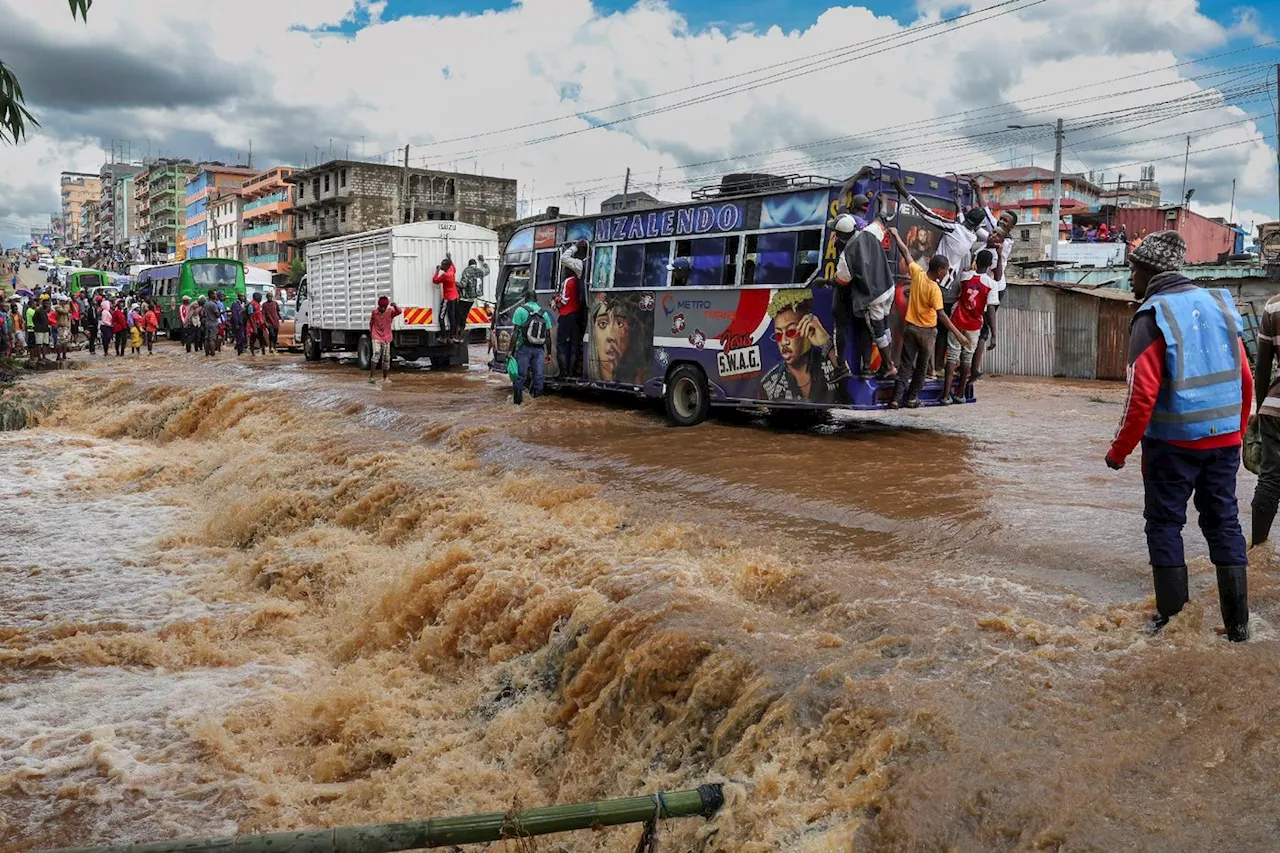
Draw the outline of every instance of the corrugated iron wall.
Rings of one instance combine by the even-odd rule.
[[[1053,375],[1070,378],[1085,379],[1095,378],[1097,364],[1099,299],[1093,296],[1058,290],[1055,294],[1054,328],[1055,332]]]
[[[984,363],[988,372],[1008,375],[1049,377],[1054,375],[1055,325],[1053,311],[1011,307],[1002,302],[997,321],[996,334],[997,349],[986,355]]]
[[[1098,307],[1097,348],[1096,378],[1102,380],[1125,380],[1127,376],[1127,358],[1129,339],[1129,325],[1134,314],[1135,304],[1110,300],[1101,300]]]

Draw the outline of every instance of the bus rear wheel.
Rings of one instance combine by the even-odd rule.
[[[676,367],[667,378],[664,394],[665,408],[668,419],[677,426],[694,426],[701,423],[709,416],[710,398],[705,376],[700,369],[692,365],[684,364]]]
[[[367,371],[371,369],[372,363],[372,343],[368,334],[363,334],[358,341],[357,350],[357,356],[359,368],[363,371]]]
[[[308,328],[304,334],[303,347],[303,351],[305,360],[312,361],[316,361],[320,360],[322,354],[320,342],[314,331]]]

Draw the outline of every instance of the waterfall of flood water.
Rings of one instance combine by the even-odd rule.
[[[1262,554],[1250,579],[1258,641],[1233,649],[1219,639],[1211,567],[1198,555],[1188,611],[1152,638],[1135,471],[1109,479],[1097,470],[1118,392],[987,382],[985,405],[882,424],[843,423],[812,433],[773,432],[748,421],[673,432],[644,410],[549,398],[513,413],[500,382],[478,374],[401,373],[381,392],[340,368],[259,370],[162,358],[31,380],[57,399],[34,428],[0,437],[0,715],[0,850],[375,822],[582,801],[724,781],[729,802],[718,818],[666,824],[662,849],[717,851],[1267,848],[1280,818],[1273,719],[1280,703],[1270,628],[1279,590]],[[638,827],[507,844],[511,850],[633,850]]]

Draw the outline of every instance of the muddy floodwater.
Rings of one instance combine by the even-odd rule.
[[[671,429],[648,404],[547,396],[516,410],[505,382],[485,371],[479,347],[466,370],[397,369],[388,386],[370,386],[351,362],[304,363],[298,356],[206,360],[165,344],[153,358],[77,358],[77,369],[43,373],[4,393],[7,410],[26,412],[30,427],[0,437],[0,851],[368,823],[575,802],[724,783],[728,803],[718,817],[664,823],[663,851],[1268,850],[1280,833],[1280,665],[1276,640],[1280,593],[1271,546],[1253,552],[1250,581],[1254,641],[1239,647],[1222,640],[1211,565],[1193,522],[1188,533],[1193,600],[1162,634],[1152,635],[1138,463],[1111,473],[1101,460],[1120,413],[1120,385],[984,379],[978,405],[870,416],[840,415],[810,430],[781,430],[752,415],[728,413],[694,429]],[[493,844],[489,850],[634,851],[639,826]],[[1246,514],[1254,478],[1240,474]]]

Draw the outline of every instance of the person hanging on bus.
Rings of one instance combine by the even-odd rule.
[[[773,339],[778,348],[781,363],[771,368],[761,379],[759,392],[761,400],[774,402],[787,401],[804,401],[820,403],[836,402],[840,367],[830,335],[813,312],[813,294],[809,289],[796,288],[776,291],[766,311],[773,321]]]
[[[935,255],[929,262],[927,271],[913,259],[908,266],[910,279],[907,310],[904,315],[903,355],[891,408],[918,408],[919,395],[933,359],[939,323],[949,332],[957,331],[945,311],[939,282],[948,274],[948,262],[944,255]],[[889,232],[902,252],[909,257],[909,248],[895,228],[890,228]]]
[[[583,262],[573,247],[566,249],[561,258],[561,265],[566,274],[553,301],[557,314],[555,344],[558,373],[560,377],[577,376],[583,337],[580,321],[582,314],[582,286]]]
[[[879,350],[881,361],[881,378],[888,379],[896,377],[897,369],[892,362],[890,350],[892,339],[888,318],[893,306],[895,279],[882,243],[885,236],[885,226],[879,215],[849,240],[837,263],[833,312],[836,324],[837,348],[844,367],[852,373],[853,340],[859,341],[860,375],[865,378],[871,377],[872,346]],[[855,320],[859,321],[861,329],[855,330]]]
[[[987,274],[994,261],[993,253],[985,248],[977,255],[977,270],[967,273],[961,282],[959,297],[951,314],[951,320],[956,330],[948,335],[945,376],[941,402],[945,405],[965,402],[971,374],[973,355],[978,345],[979,335],[983,327],[987,300],[991,289],[991,280]],[[953,384],[958,363],[960,367],[960,380],[958,388],[953,394]]]
[[[986,283],[991,288],[986,305],[983,328],[979,335],[979,343],[972,361],[972,376],[975,381],[983,376],[981,369],[984,353],[996,348],[994,333],[995,316],[999,309],[1001,298],[1006,288],[1005,275],[1006,262],[1005,247],[1013,242],[1006,239],[1002,216],[1001,223],[988,239],[987,244],[988,249],[995,253],[995,259]]]

